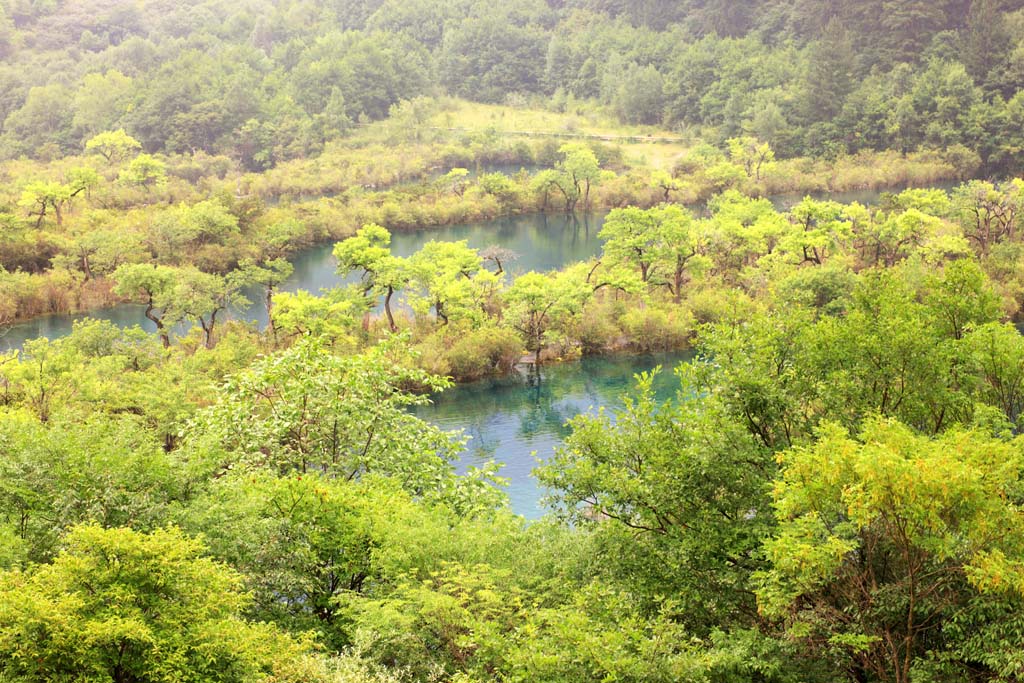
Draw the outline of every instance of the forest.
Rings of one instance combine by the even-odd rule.
[[[1024,3],[1001,0],[677,0],[231,0],[0,0],[0,683],[251,683],[672,683],[1010,683],[1024,678]],[[500,443],[480,459],[466,456],[480,430],[447,428],[422,410],[469,386],[479,402],[495,377],[550,393],[549,369],[595,358],[665,358],[685,359],[635,374],[617,401],[528,420],[553,422],[559,445],[530,461],[539,514],[515,508],[511,457]]]

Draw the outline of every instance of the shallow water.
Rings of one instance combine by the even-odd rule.
[[[553,270],[573,262],[586,260],[601,252],[601,243],[597,236],[603,222],[603,213],[574,215],[552,214],[533,214],[392,234],[392,252],[403,257],[413,254],[430,240],[447,241],[466,240],[471,247],[480,248],[494,245],[510,249],[519,255],[518,259],[505,265],[509,273]],[[44,316],[0,329],[0,351],[20,348],[26,341],[37,337],[58,338],[69,334],[75,321],[88,317],[109,320],[122,327],[137,325],[150,332],[155,331],[155,325],[144,316],[144,306],[133,304],[121,304],[83,314],[60,314]],[[282,287],[283,291],[295,292],[301,289],[315,293],[345,283],[346,279],[336,274],[336,263],[332,254],[333,244],[321,244],[302,251],[293,256],[294,273]],[[232,318],[255,322],[261,328],[267,324],[267,313],[262,291],[254,287],[245,293],[252,303],[248,308],[231,312]]]
[[[692,351],[660,354],[594,356],[575,362],[542,366],[539,370],[522,367],[510,376],[459,385],[432,397],[432,405],[414,407],[414,414],[447,430],[462,430],[469,439],[461,464],[462,468],[492,460],[504,463],[500,475],[509,479],[508,492],[513,510],[529,519],[542,515],[541,499],[544,493],[530,473],[539,461],[550,457],[570,432],[566,422],[580,413],[593,413],[602,407],[612,410],[622,407],[622,395],[635,387],[635,374],[661,366],[663,371],[656,377],[654,388],[659,402],[675,397],[679,383],[672,371],[679,364],[691,360]]]

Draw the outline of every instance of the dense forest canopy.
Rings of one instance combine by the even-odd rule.
[[[203,683],[1013,683],[1024,680],[1024,100],[1024,3],[995,0],[741,0],[366,0],[0,0],[0,337],[38,321],[59,322],[0,351],[0,682]],[[415,412],[457,383],[501,376],[530,390],[528,422],[556,423],[561,446],[540,456],[532,475],[545,490],[543,518],[528,520],[512,511],[498,445],[491,460],[465,458],[468,433],[446,430]],[[545,366],[589,355],[686,351],[684,364],[637,374],[619,409],[567,415],[532,402],[546,392]],[[319,248],[328,286],[316,293],[294,286],[305,249]],[[538,222],[520,255],[506,243],[512,216]],[[560,251],[556,232],[589,248],[523,268],[527,256]],[[79,315],[116,304],[149,329]],[[472,227],[487,245],[427,231]],[[661,402],[654,387],[669,384],[675,396]],[[402,231],[424,238],[403,250]],[[264,324],[248,318],[258,301]]]
[[[863,150],[964,148],[977,153],[990,170],[1007,172],[1020,162],[1024,109],[1024,13],[1014,0],[729,1],[568,1],[514,0],[504,3],[451,0],[332,2],[45,0],[7,0],[0,18],[0,122],[0,150],[5,157],[51,158],[78,151],[97,132],[124,128],[150,151],[229,153],[255,170],[312,153],[355,123],[383,118],[398,101],[444,93],[486,102],[538,102],[566,110],[590,100],[611,107],[624,122],[661,123],[720,142],[745,132],[767,142],[782,155],[832,155]]]

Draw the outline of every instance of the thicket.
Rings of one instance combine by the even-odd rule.
[[[674,204],[614,210],[604,222],[605,249],[599,260],[551,274],[526,273],[504,286],[479,254],[459,243],[435,243],[405,260],[390,254],[385,229],[369,225],[336,247],[341,266],[362,272],[361,285],[317,296],[280,294],[274,298],[276,332],[259,333],[234,323],[218,327],[211,346],[200,329],[166,349],[158,337],[89,320],[61,340],[37,340],[0,359],[0,669],[13,681],[82,674],[101,679],[208,676],[224,680],[675,681],[679,680],[810,681],[1012,680],[1020,676],[1024,549],[1023,339],[1009,320],[1022,303],[1020,184],[971,182],[955,190],[907,190],[873,208],[808,199],[785,212],[734,191],[713,198],[703,219]],[[457,350],[446,361],[475,369],[474,352],[518,344],[534,352],[576,350],[601,327],[642,330],[645,339],[693,335],[697,358],[680,369],[677,399],[658,405],[645,375],[619,414],[579,416],[565,445],[537,469],[553,514],[531,525],[509,513],[494,464],[455,474],[463,435],[446,433],[406,411],[449,381],[421,367],[438,344]],[[409,292],[414,317],[362,327],[363,310],[392,290]]]

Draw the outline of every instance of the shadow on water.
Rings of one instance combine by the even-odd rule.
[[[543,493],[531,473],[537,462],[550,456],[570,432],[566,423],[578,414],[593,413],[603,407],[611,411],[622,407],[621,397],[635,386],[634,376],[660,365],[664,369],[653,385],[659,401],[673,399],[679,384],[671,369],[692,359],[692,351],[644,355],[617,355],[589,357],[577,362],[538,367],[523,366],[510,375],[456,386],[432,397],[432,405],[414,407],[413,414],[447,430],[461,430],[469,439],[461,464],[462,468],[492,460],[505,464],[500,474],[510,480],[508,491],[514,511],[529,518],[541,515],[540,499]]]

